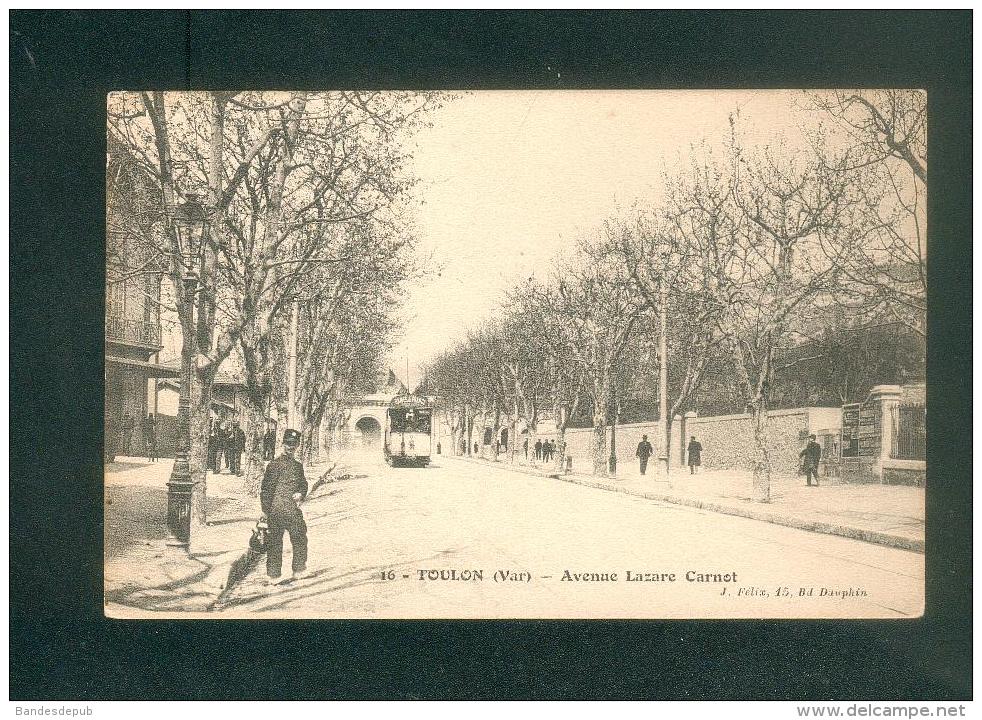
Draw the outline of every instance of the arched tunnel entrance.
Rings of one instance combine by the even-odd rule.
[[[375,449],[381,447],[381,426],[375,418],[367,416],[358,420],[355,426],[359,434],[359,447]]]

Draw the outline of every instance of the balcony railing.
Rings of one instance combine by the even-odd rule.
[[[127,319],[114,315],[109,315],[106,319],[106,338],[111,341],[150,347],[160,347],[160,330],[156,322],[145,322],[131,319]]]

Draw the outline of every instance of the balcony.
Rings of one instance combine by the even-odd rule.
[[[130,319],[126,319],[117,315],[108,315],[106,319],[106,337],[107,341],[123,344],[140,346],[156,350],[160,348],[160,330],[157,322],[146,322]]]

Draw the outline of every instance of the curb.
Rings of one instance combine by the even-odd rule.
[[[602,490],[616,492],[652,500],[761,521],[792,528],[853,539],[924,554],[925,550],[925,541],[883,532],[769,512],[752,506],[742,507],[724,504],[717,502],[655,492],[638,491],[625,487],[614,486],[582,475],[547,473],[481,459],[455,457],[472,463],[494,466],[500,466],[504,469],[529,475],[553,479]]]

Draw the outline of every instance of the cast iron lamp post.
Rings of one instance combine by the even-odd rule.
[[[190,543],[191,511],[193,481],[190,464],[191,439],[190,434],[190,392],[193,369],[193,359],[182,355],[182,374],[180,388],[178,418],[178,439],[175,461],[168,483],[168,545],[187,548]],[[185,201],[173,209],[170,218],[176,233],[179,247],[183,287],[182,302],[190,325],[194,327],[194,308],[198,285],[201,278],[203,257],[202,248],[208,222],[207,212],[198,200],[198,195],[188,193],[185,197]]]

